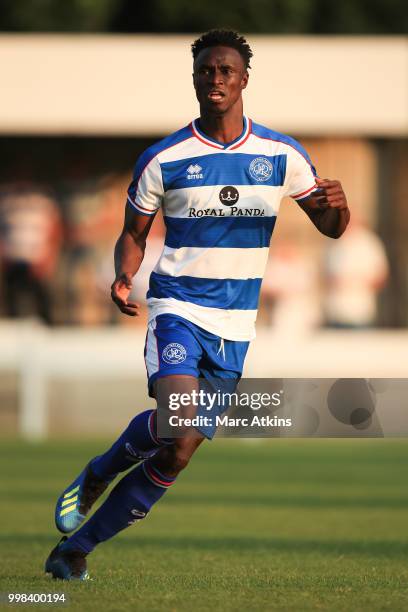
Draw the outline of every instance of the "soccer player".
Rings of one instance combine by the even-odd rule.
[[[200,108],[199,118],[147,149],[139,158],[128,193],[123,229],[115,248],[116,277],[112,287],[112,298],[124,315],[139,315],[139,305],[129,299],[133,279],[142,262],[147,237],[156,212],[162,209],[166,226],[165,247],[151,275],[148,295],[149,319],[145,349],[149,394],[156,398],[158,408],[166,410],[171,393],[191,393],[199,388],[199,378],[219,377],[239,381],[249,343],[253,338],[259,293],[271,236],[282,196],[294,198],[320,232],[335,239],[342,235],[349,220],[347,201],[339,181],[318,178],[307,153],[297,141],[253,122],[243,114],[242,92],[247,86],[252,52],[245,39],[234,31],[216,30],[204,34],[193,43],[193,82]],[[55,518],[58,529],[64,533],[76,532],[69,537],[63,537],[46,561],[46,571],[56,578],[84,580],[88,577],[86,557],[97,546],[136,521],[143,519],[174,482],[202,441],[214,435],[214,427],[191,429],[182,437],[162,439],[157,432],[157,410],[146,410],[135,417],[109,450],[90,461],[81,474],[63,492],[57,502]],[[118,482],[100,508],[81,526],[93,504],[113,480],[127,469],[127,474]]]

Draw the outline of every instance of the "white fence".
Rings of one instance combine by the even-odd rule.
[[[92,380],[107,383],[126,378],[144,382],[139,391],[144,398],[145,365],[143,361],[144,331],[125,328],[110,328],[92,329],[74,328],[48,329],[30,322],[14,324],[4,321],[0,326],[0,372],[18,373],[18,431],[23,438],[35,440],[42,439],[48,436],[50,417],[48,387],[53,380]],[[289,378],[328,377],[353,377],[374,378],[379,377],[402,378],[408,377],[408,331],[365,331],[353,332],[317,330],[314,334],[293,337],[280,335],[272,331],[259,330],[257,339],[251,344],[244,373],[248,377]],[[121,407],[112,405],[112,417]],[[87,417],[80,413],[75,418],[79,419]]]

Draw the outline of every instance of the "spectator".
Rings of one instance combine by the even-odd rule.
[[[309,332],[320,323],[320,313],[318,301],[318,282],[316,267],[311,259],[296,243],[288,242],[281,242],[274,247],[272,256],[269,258],[262,288],[262,300],[263,310],[269,313],[269,323],[276,331],[296,335]]]
[[[327,285],[324,295],[327,324],[332,327],[343,328],[364,328],[372,326],[376,322],[377,310],[377,295],[385,284],[388,276],[388,264],[385,249],[379,237],[371,230],[354,214],[347,230],[341,240],[328,243],[324,265]]]
[[[47,324],[52,324],[53,319],[50,286],[58,261],[62,236],[62,230],[59,212],[54,199],[45,191],[30,185],[14,185],[0,191],[0,254],[4,289],[3,293],[5,315],[14,318],[35,313]]]

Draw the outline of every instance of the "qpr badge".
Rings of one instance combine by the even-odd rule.
[[[249,171],[252,178],[259,182],[264,182],[268,180],[272,176],[273,168],[272,163],[267,159],[263,157],[259,157],[252,160],[249,167]]]
[[[187,352],[184,346],[178,343],[170,343],[163,349],[162,354],[162,358],[166,363],[171,364],[179,364],[186,360]]]

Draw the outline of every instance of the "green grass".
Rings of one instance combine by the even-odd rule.
[[[89,568],[93,581],[88,583],[64,583],[51,581],[43,576],[44,559],[57,540],[53,519],[53,504],[60,491],[77,473],[90,456],[105,448],[101,443],[55,442],[37,446],[2,441],[0,453],[2,469],[1,488],[2,507],[1,532],[2,569],[1,592],[65,592],[70,598],[69,607],[75,610],[190,611],[328,610],[367,611],[408,609],[408,497],[407,482],[408,444],[403,440],[278,440],[249,443],[222,440],[203,445],[190,466],[145,521],[131,527],[112,541],[100,546],[89,558]]]

